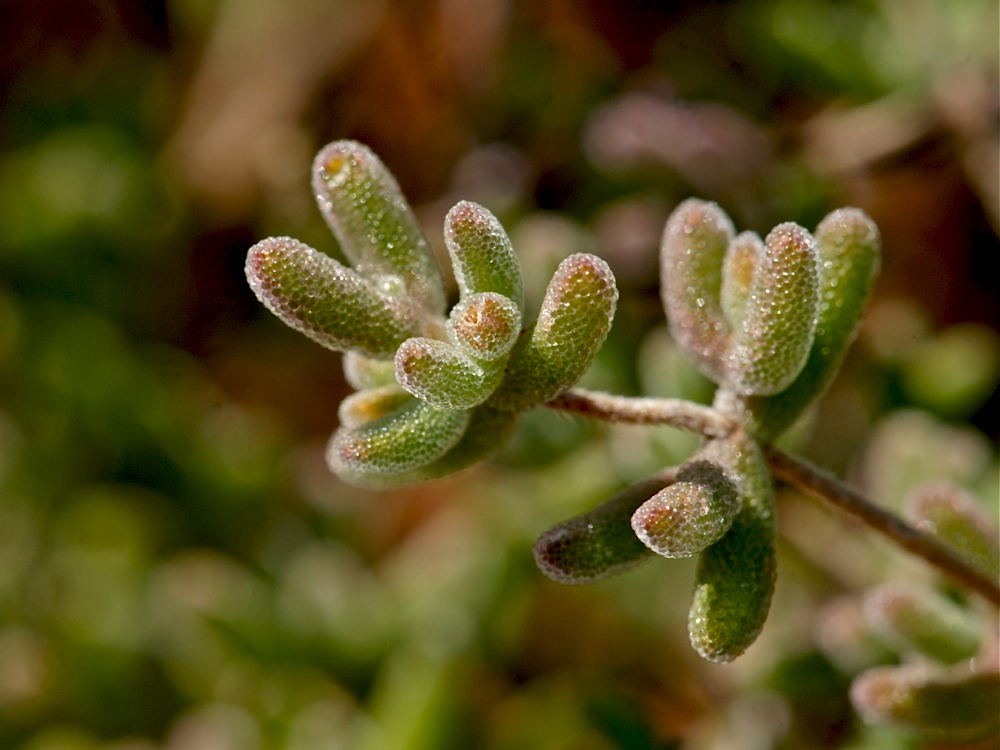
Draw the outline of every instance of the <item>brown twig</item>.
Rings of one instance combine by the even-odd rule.
[[[765,446],[764,450],[774,476],[807,494],[845,512],[886,537],[903,549],[921,558],[956,581],[981,595],[996,606],[1000,606],[1000,586],[967,564],[935,540],[886,510],[880,508],[830,474],[772,446]],[[711,437],[723,436],[732,431],[734,425],[727,417],[712,408],[677,399],[635,398],[571,389],[547,403],[547,407],[610,421],[639,424],[667,424]]]

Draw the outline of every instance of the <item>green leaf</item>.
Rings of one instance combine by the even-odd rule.
[[[730,527],[739,508],[740,500],[737,487],[717,464],[702,459],[699,454],[682,466],[677,475],[678,481],[663,489],[640,506],[631,518],[631,525],[638,539],[655,553],[668,558],[690,557],[719,540]]]
[[[747,399],[747,427],[762,440],[772,440],[787,428],[826,388],[833,379],[854,336],[877,275],[880,263],[880,242],[878,230],[873,221],[859,209],[845,208],[833,212],[823,219],[816,231],[815,238],[820,260],[820,303],[815,333],[806,364],[793,383],[783,392],[774,396],[751,397]]]
[[[767,465],[757,443],[741,431],[727,438],[711,441],[703,450],[703,457],[724,467],[739,491],[741,506],[728,532],[701,553],[696,574],[695,589],[688,621],[691,644],[703,658],[715,662],[728,662],[742,654],[756,639],[767,617],[776,574],[776,537],[773,490]]]
[[[411,400],[411,396],[394,382],[388,385],[362,390],[350,395],[341,402],[338,411],[338,418],[341,426],[350,429],[366,424],[394,412],[398,408]]]
[[[287,325],[303,333],[322,345],[338,351],[352,351],[368,357],[379,358],[391,357],[400,343],[416,332],[417,324],[407,307],[383,295],[369,282],[335,260],[292,238],[277,237],[264,240],[253,246],[248,253],[245,270],[249,284],[260,301]]]
[[[977,499],[957,486],[944,483],[935,483],[922,486],[905,499],[905,510],[908,517],[915,522],[920,530],[935,537],[973,567],[992,580],[1000,579],[1000,531]]]
[[[393,358],[383,359],[372,359],[352,351],[348,351],[344,355],[342,361],[343,369],[346,382],[354,389],[359,390],[378,387],[396,383],[394,362]]]
[[[395,358],[396,378],[400,385],[410,394],[435,406],[447,409],[466,409],[478,405],[487,399],[499,383],[503,373],[503,362],[477,362],[449,343],[429,338],[411,338],[401,344]]]
[[[489,402],[495,408],[511,411],[523,411],[548,401],[574,384],[589,367],[611,328],[618,295],[614,277],[609,267],[601,258],[588,254],[574,254],[560,264],[547,287],[538,318],[531,330],[523,335],[511,354],[506,376]]]
[[[313,164],[313,188],[321,211],[344,253],[362,276],[368,279],[387,296],[406,298],[431,315],[444,315],[446,299],[444,286],[439,267],[412,211],[402,194],[394,177],[371,150],[357,142],[345,140],[329,144],[318,153]]]
[[[737,330],[731,355],[731,385],[741,394],[770,395],[779,393],[789,386],[805,365],[814,336],[819,298],[819,271],[816,250],[812,236],[804,229],[793,223],[778,225],[766,238],[764,251],[756,265],[741,327]]]
[[[549,578],[560,583],[575,585],[596,582],[621,573],[651,559],[650,550],[634,535],[629,520],[638,507],[667,484],[665,479],[651,478],[624,489],[590,511],[558,524],[543,534],[534,545],[534,558],[541,572]]]
[[[470,296],[485,292],[492,292],[505,296],[513,302],[519,312],[523,312],[523,283],[520,263],[505,231],[498,220],[485,208],[475,203],[462,201],[450,210],[445,220],[445,238],[462,300]]]
[[[910,665],[899,667],[891,666],[872,669],[859,676],[851,687],[850,698],[859,715],[867,722],[875,724],[891,724],[915,730],[937,741],[965,742],[988,737],[1000,730],[1000,674],[994,671],[978,674],[965,672],[949,673],[937,672],[922,665]]]
[[[459,442],[469,422],[469,413],[463,410],[440,409],[418,399],[411,399],[390,413],[355,428],[342,427],[333,435],[328,446],[327,459],[332,470],[346,480],[354,476],[399,474],[417,469],[436,461]]]
[[[745,231],[736,236],[729,245],[724,257],[720,295],[720,303],[731,328],[736,332],[742,328],[747,302],[750,296],[755,271],[765,252],[764,243],[755,232]]]
[[[727,354],[730,347],[730,328],[720,302],[723,263],[727,248],[733,240],[735,232],[731,221],[718,205],[690,198],[678,206],[668,219],[661,242],[661,294],[671,333],[703,373],[719,384],[727,377]]]
[[[883,638],[887,644],[901,649],[915,649],[945,664],[954,664],[972,657],[980,650],[982,623],[969,612],[931,591],[900,584],[886,584],[866,592],[863,605],[866,620],[873,631]]]
[[[409,485],[446,476],[466,468],[486,458],[501,449],[509,440],[519,418],[519,413],[497,410],[485,405],[481,405],[470,410],[457,412],[468,416],[468,425],[458,442],[440,457],[425,465],[392,473],[374,473],[362,470],[354,470],[341,464],[337,465],[336,472],[340,478],[351,484],[372,489],[384,489]]]
[[[469,356],[484,362],[495,362],[510,353],[520,334],[521,322],[520,311],[511,299],[494,292],[483,292],[465,298],[452,309],[447,325],[448,337]]]

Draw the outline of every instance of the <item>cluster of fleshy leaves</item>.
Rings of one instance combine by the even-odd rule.
[[[610,330],[617,298],[614,276],[603,260],[589,254],[570,255],[554,273],[534,324],[525,327],[520,266],[501,224],[484,207],[462,201],[447,214],[444,234],[461,298],[446,316],[443,277],[393,177],[366,146],[343,140],[325,147],[315,159],[313,187],[321,209],[351,268],[290,238],[270,238],[249,251],[246,274],[259,299],[286,323],[328,347],[343,352],[347,381],[359,391],[344,401],[326,457],[341,478],[363,486],[388,487],[442,476],[480,460],[504,444],[522,411],[544,404],[574,384],[586,371]],[[738,657],[757,637],[767,615],[776,575],[773,483],[760,446],[784,431],[825,388],[836,372],[866,304],[879,264],[879,233],[869,218],[856,209],[842,209],[827,216],[813,235],[793,223],[781,224],[763,240],[753,233],[736,234],[729,219],[717,205],[690,199],[675,210],[664,231],[661,260],[663,301],[673,336],[698,367],[718,384],[715,406],[738,426],[728,435],[711,439],[667,480],[654,479],[631,486],[595,509],[546,531],[535,545],[535,559],[546,576],[571,585],[597,581],[659,555],[670,558],[700,556],[688,626],[693,647],[706,659],[722,663]]]
[[[992,736],[1000,730],[1000,666],[996,640],[997,621],[955,592],[942,592],[928,582],[891,582],[832,602],[820,618],[820,642],[835,663],[853,676],[850,698],[858,714],[869,723],[897,726],[917,732],[934,741],[970,741]],[[974,496],[951,484],[937,483],[919,488],[906,499],[905,512],[911,521],[985,577],[996,581],[1000,574],[1000,532]]]
[[[814,236],[793,222],[777,226],[764,240],[749,231],[737,235],[730,220],[717,205],[690,199],[677,207],[666,225],[661,248],[662,297],[672,335],[699,369],[718,384],[714,406],[739,426],[728,436],[711,439],[667,481],[630,487],[587,514],[554,527],[539,539],[534,554],[544,573],[559,581],[577,584],[599,580],[650,559],[652,552],[668,558],[699,556],[694,597],[688,618],[692,646],[706,659],[720,663],[736,658],[756,639],[767,616],[776,575],[773,483],[761,448],[790,426],[828,386],[853,338],[879,266],[879,235],[873,222],[857,208],[834,211],[821,222]],[[634,539],[622,531],[624,523],[630,524]]]
[[[320,150],[313,165],[313,189],[321,211],[350,266],[288,237],[269,238],[249,249],[245,275],[258,298],[285,323],[331,349],[344,353],[345,379],[358,391],[343,402],[339,411],[340,426],[329,442],[327,457],[331,469],[347,482],[362,486],[385,488],[443,476],[480,460],[504,445],[521,412],[546,402],[574,384],[588,368],[609,332],[618,300],[614,276],[602,258],[582,253],[565,258],[553,275],[534,323],[526,328],[521,264],[500,222],[484,206],[461,201],[448,212],[443,230],[459,293],[458,303],[446,311],[446,287],[433,253],[393,176],[370,149],[354,141],[337,141]]]

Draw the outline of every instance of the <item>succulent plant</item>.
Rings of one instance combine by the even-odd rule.
[[[574,384],[587,369],[609,332],[618,300],[614,277],[603,259],[579,253],[564,260],[551,279],[534,324],[526,327],[520,263],[502,226],[488,210],[472,202],[459,202],[445,217],[445,239],[461,298],[446,315],[446,289],[434,256],[393,176],[370,149],[353,141],[338,141],[322,149],[313,164],[313,186],[321,211],[351,266],[347,266],[291,238],[267,238],[248,251],[246,277],[259,299],[285,323],[327,347],[344,353],[345,379],[360,390],[340,408],[340,427],[330,440],[327,456],[331,468],[345,481],[368,487],[389,487],[437,477],[459,470],[501,448],[522,412],[543,403]]]
[[[269,238],[249,250],[246,275],[258,298],[283,321],[327,347],[344,352],[345,377],[359,391],[344,401],[327,454],[329,467],[347,482],[370,487],[388,487],[442,476],[477,462],[503,445],[522,413],[559,397],[586,372],[610,330],[618,296],[613,273],[601,258],[580,252],[565,259],[552,276],[534,322],[528,323],[519,261],[501,224],[485,207],[461,201],[446,216],[444,234],[460,297],[449,312],[441,272],[392,175],[367,147],[347,140],[324,147],[313,166],[313,185],[320,208],[350,264],[350,268],[290,238]],[[773,483],[762,447],[779,435],[821,394],[836,372],[865,305],[879,264],[879,232],[859,209],[840,209],[822,221],[814,236],[793,222],[779,225],[763,240],[751,233],[736,234],[731,221],[717,205],[693,199],[679,205],[666,224],[661,253],[662,297],[671,332],[685,353],[718,387],[712,413],[728,428],[711,435],[693,457],[676,470],[625,489],[598,508],[551,528],[535,544],[535,558],[545,575],[567,584],[596,581],[655,557],[699,557],[689,624],[692,645],[705,659],[722,663],[740,656],[762,631],[777,574]]]

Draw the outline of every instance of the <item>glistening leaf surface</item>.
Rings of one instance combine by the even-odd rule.
[[[367,281],[335,260],[292,238],[278,237],[263,240],[252,247],[248,253],[245,270],[250,286],[260,301],[286,324],[330,349],[355,352],[369,357],[380,358],[391,357],[400,343],[413,334],[416,325],[407,308],[383,296]]]
[[[701,552],[696,573],[695,590],[688,621],[689,634],[692,645],[703,658],[715,662],[728,662],[741,655],[760,633],[768,613],[776,575],[776,537],[773,490],[767,465],[758,445],[743,432],[737,432],[727,438],[710,441],[702,451],[703,457],[726,468],[730,478],[739,489],[741,506],[730,528],[721,539]]]
[[[677,207],[668,220],[662,237],[660,259],[661,269],[661,296],[672,335],[702,372],[719,384],[726,378],[726,357],[730,344],[730,329],[720,303],[723,261],[726,251],[735,234],[732,222],[718,205],[690,198]]]
[[[650,551],[634,534],[630,525],[630,519],[636,508],[665,486],[666,480],[654,478],[633,485],[619,492],[590,511],[560,523],[545,532],[534,545],[534,558],[540,570],[549,578],[560,583],[577,585],[596,582],[630,569],[652,558]]]
[[[547,288],[536,323],[515,346],[509,362],[506,376],[489,403],[501,410],[522,411],[548,401],[575,383],[589,367],[607,336],[614,317],[618,294],[613,274],[605,261],[591,254],[575,254],[565,259],[558,267]]]
[[[677,475],[678,481],[663,489],[640,506],[631,518],[631,526],[639,540],[657,554],[669,558],[690,557],[718,541],[731,525],[740,505],[739,493],[735,485],[718,465],[697,456],[682,466]]]
[[[880,240],[878,230],[873,221],[859,209],[845,208],[833,212],[823,219],[814,234],[820,261],[820,299],[815,334],[805,366],[790,386],[778,395],[747,398],[748,427],[763,440],[771,440],[787,429],[810,403],[821,395],[834,377],[853,338],[874,284],[880,264]]]
[[[313,163],[313,189],[321,211],[345,254],[362,276],[369,279],[388,295],[410,299],[417,307],[435,315],[443,315],[445,308],[445,292],[440,269],[412,211],[402,194],[394,177],[370,149],[357,142],[345,140],[329,144],[318,153]]]

